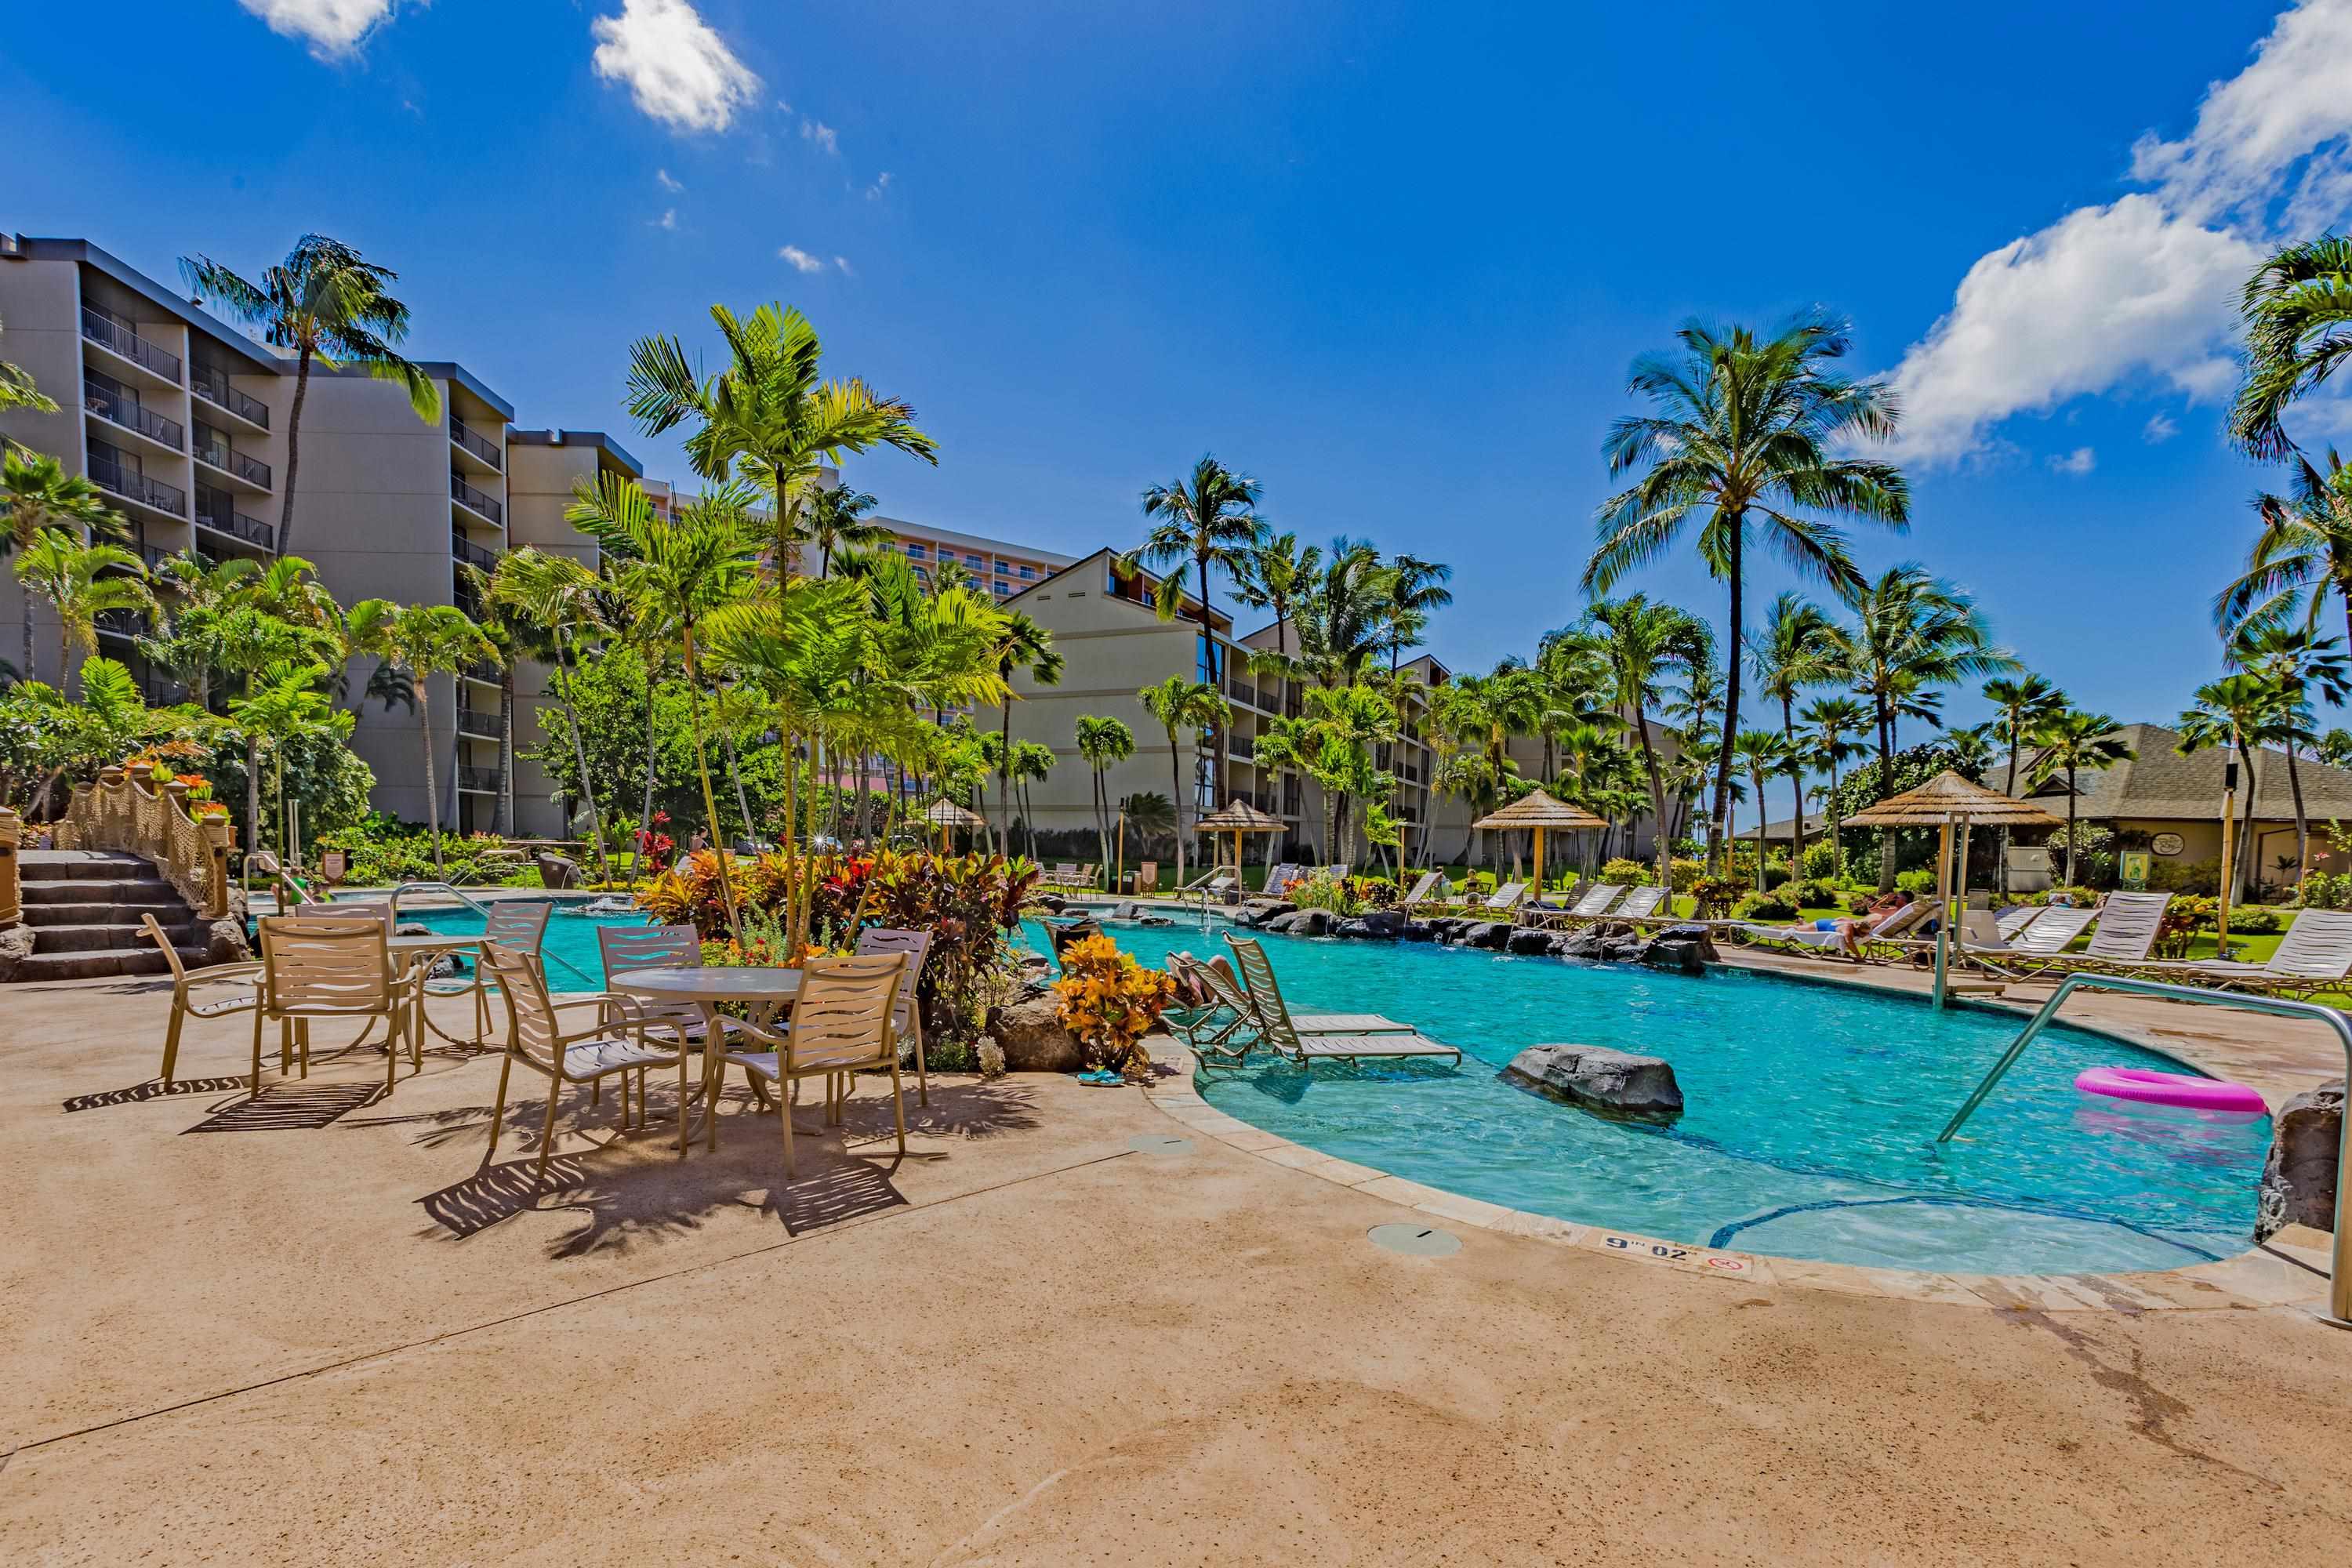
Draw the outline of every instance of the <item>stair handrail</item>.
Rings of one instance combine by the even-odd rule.
[[[76,785],[55,835],[58,847],[134,854],[148,860],[192,909],[208,921],[229,916],[231,889],[226,866],[232,834],[226,816],[209,814],[200,820],[189,810],[189,786],[174,779],[158,784],[149,768],[113,763],[100,769],[97,781]]]

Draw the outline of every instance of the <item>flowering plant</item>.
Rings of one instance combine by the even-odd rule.
[[[647,828],[640,828],[635,835],[638,870],[642,873],[658,876],[669,869],[677,847],[675,837],[657,830],[670,821],[667,812],[656,811]]]
[[[1147,969],[1119,950],[1108,936],[1095,936],[1072,944],[1061,952],[1063,977],[1055,983],[1060,1022],[1078,1038],[1089,1066],[1111,1068],[1131,1077],[1149,1070],[1149,1058],[1139,1043],[1174,998],[1174,982],[1163,972]]]

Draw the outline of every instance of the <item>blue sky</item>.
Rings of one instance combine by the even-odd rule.
[[[913,400],[943,452],[936,471],[894,455],[854,461],[849,477],[895,513],[1076,551],[1136,536],[1138,492],[1209,450],[1263,480],[1269,517],[1313,540],[1347,532],[1455,563],[1457,600],[1433,643],[1457,668],[1483,667],[1576,616],[1607,421],[1627,409],[1624,367],[1690,316],[1763,322],[1817,301],[1854,320],[1858,371],[1893,374],[1911,404],[1916,526],[1908,539],[1860,538],[1866,566],[1917,558],[1977,592],[2003,640],[2084,702],[2127,718],[2168,718],[2217,667],[2206,604],[2248,542],[2257,472],[2220,443],[2230,297],[2263,247],[2341,221],[2352,0],[2062,7],[1985,3],[1950,14],[1868,4],[1651,7],[1250,4],[816,6],[759,0],[118,0],[104,76],[91,70],[89,13],[64,5],[19,8],[0,68],[13,132],[3,226],[90,238],[166,280],[183,250],[259,268],[308,228],[344,237],[402,272],[419,357],[460,357],[535,422],[614,429],[659,474],[684,476],[674,450],[633,432],[618,405],[626,343],[656,329],[700,343],[707,304],[791,300],[818,322],[834,367]],[[1720,589],[1678,561],[1637,584],[1719,616]]]

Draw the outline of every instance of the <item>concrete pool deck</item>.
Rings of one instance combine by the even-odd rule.
[[[167,987],[119,979],[0,992],[0,1177],[18,1197],[0,1265],[0,1562],[906,1563],[1942,1562],[2200,1563],[2320,1549],[2352,1527],[2352,1338],[2249,1295],[2214,1310],[2068,1310],[2069,1302],[1918,1300],[1627,1262],[1603,1250],[1458,1222],[1462,1251],[1437,1260],[1381,1251],[1365,1232],[1423,1211],[1171,1123],[1181,1074],[1140,1092],[1045,1077],[939,1079],[903,1165],[888,1160],[887,1102],[866,1086],[782,1194],[773,1124],[730,1107],[719,1152],[677,1161],[659,1115],[648,1134],[605,1148],[613,1104],[567,1114],[549,1194],[528,1203],[539,1086],[523,1086],[498,1164],[480,1170],[496,1059],[443,1051],[379,1101],[381,1058],[361,1051],[245,1107],[241,1019],[190,1026],[184,1093],[152,1091]],[[1189,1149],[1131,1150],[1173,1131]]]

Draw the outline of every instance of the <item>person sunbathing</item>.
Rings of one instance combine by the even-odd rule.
[[[1915,902],[1915,895],[1906,890],[1896,889],[1873,901],[1859,917],[1817,920],[1814,929],[1837,933],[1841,950],[1845,956],[1860,961],[1859,940],[1875,930]]]

